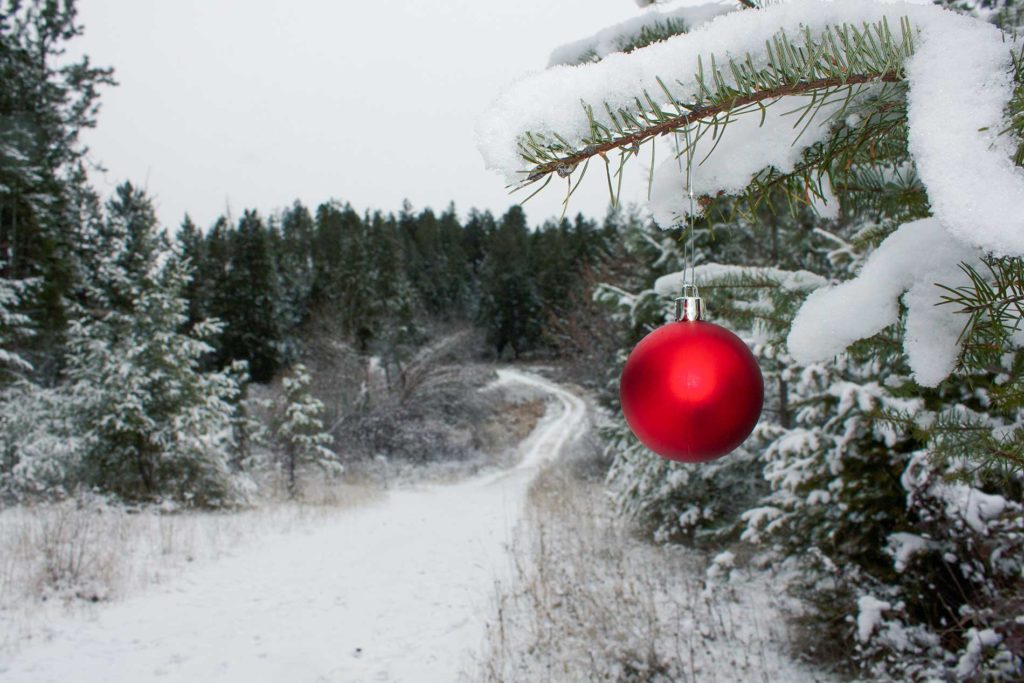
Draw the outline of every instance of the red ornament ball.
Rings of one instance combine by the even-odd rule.
[[[729,330],[709,322],[697,320],[668,323],[649,334],[632,351],[623,370],[620,385],[620,396],[623,412],[632,431],[650,450],[667,459],[691,463],[704,462],[718,458],[735,449],[750,435],[760,416],[764,393],[763,377],[754,356],[743,341]]]

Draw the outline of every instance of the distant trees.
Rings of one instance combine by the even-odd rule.
[[[541,333],[541,298],[537,280],[530,277],[532,260],[540,261],[540,250],[531,255],[530,234],[523,211],[515,206],[503,216],[489,242],[480,272],[481,296],[479,319],[486,331],[488,341],[498,354],[508,347],[516,357],[535,344]]]
[[[603,228],[581,216],[531,229],[521,208],[515,206],[497,221],[490,213],[472,211],[464,225],[451,205],[439,217],[428,208],[416,214],[407,204],[398,215],[375,212],[360,216],[349,205],[330,200],[311,212],[299,202],[267,220],[248,210],[235,225],[223,216],[203,236],[187,218],[177,236],[195,276],[188,288],[190,325],[208,315],[225,322],[211,361],[219,368],[239,359],[249,363],[253,379],[263,383],[299,357],[304,328],[315,314],[336,319],[341,336],[361,354],[380,357],[388,376],[397,375],[434,324],[480,324],[495,355],[554,349],[544,322],[565,314],[578,290],[581,274],[607,256],[616,234],[613,220]]]

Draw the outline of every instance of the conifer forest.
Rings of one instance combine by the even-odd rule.
[[[399,82],[323,134],[409,136],[401,153],[437,155],[438,173],[484,176],[509,191],[504,207],[443,195],[427,206],[376,206],[343,194],[227,208],[211,219],[203,205],[168,219],[157,180],[110,177],[100,150],[90,148],[110,97],[148,91],[79,49],[91,30],[88,9],[113,0],[0,0],[0,682],[201,681],[479,683],[656,683],[1024,680],[1024,45],[1024,1],[1004,0],[605,0],[620,21],[588,33],[568,24],[517,73],[464,53],[432,87],[473,116],[453,139],[418,122]],[[401,0],[391,28],[488,14],[475,32],[547,21],[548,1],[437,9]],[[670,331],[714,329],[756,364],[764,390],[725,375],[707,339],[651,370],[650,349]],[[288,10],[320,20],[322,11],[375,32],[370,4],[306,1]],[[741,404],[762,406],[756,423],[714,454],[692,445],[716,437]],[[493,98],[457,82],[479,66],[495,70]],[[231,56],[231,37],[208,64],[240,80],[246,66]],[[221,10],[249,22],[271,22],[268,3]],[[296,91],[265,74],[260,98],[286,100]],[[373,122],[407,106],[404,130],[379,133]],[[479,168],[444,168],[457,145],[469,146]],[[603,8],[567,0],[564,8],[588,27]],[[398,39],[386,48],[413,73],[417,54]],[[354,152],[330,163],[371,174]],[[552,196],[563,211],[546,216],[532,207]],[[509,39],[526,49],[548,31]],[[360,70],[388,61],[361,51]],[[644,372],[639,393],[624,378]]]

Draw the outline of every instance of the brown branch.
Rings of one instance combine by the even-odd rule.
[[[898,82],[903,78],[899,71],[891,70],[878,75],[855,74],[842,77],[823,78],[786,85],[771,89],[757,92],[706,108],[699,108],[614,140],[588,146],[565,157],[537,165],[527,178],[529,183],[556,172],[566,173],[566,169],[573,169],[580,163],[595,156],[601,156],[612,150],[641,144],[655,137],[668,134],[693,122],[712,117],[730,110],[767,100],[824,89],[863,84],[875,81]]]

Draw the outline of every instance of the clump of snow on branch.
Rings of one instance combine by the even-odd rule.
[[[904,345],[915,380],[923,386],[935,386],[954,370],[958,354],[957,338],[964,322],[954,307],[936,306],[938,295],[934,283],[939,282],[952,286],[966,282],[966,276],[958,265],[963,262],[974,265],[980,265],[980,252],[955,240],[936,219],[924,219],[904,225],[891,235],[870,255],[857,278],[832,287],[820,289],[811,294],[795,318],[788,340],[789,350],[797,362],[808,364],[835,356],[855,341],[871,336],[896,323],[899,317],[900,296],[908,309]]]
[[[858,635],[858,640],[862,643],[866,643],[878,627],[882,620],[882,615],[884,611],[891,609],[890,603],[880,600],[869,595],[859,597],[858,604],[859,611],[857,619]]]
[[[893,556],[895,570],[902,573],[907,567],[912,558],[927,551],[929,547],[928,540],[919,535],[906,532],[897,532],[889,535],[887,551]]]
[[[963,242],[1006,255],[1024,253],[1024,170],[1012,162],[1015,140],[1001,132],[1006,129],[1005,112],[1014,88],[1011,70],[1011,45],[999,30],[983,21],[957,19],[941,23],[941,29],[922,30],[915,56],[906,65],[910,91],[908,97],[909,146],[935,215],[947,230]],[[944,17],[951,13],[937,12]]]
[[[690,28],[700,25],[719,15],[735,10],[737,4],[732,0],[715,0],[696,4],[692,2],[671,9],[661,10],[655,7],[641,15],[608,27],[593,35],[564,45],[554,50],[549,58],[549,66],[578,64],[589,56],[597,58],[604,58],[611,54],[622,51],[624,45],[632,37],[640,33],[645,29],[651,29],[668,22],[677,21]],[[648,7],[657,3],[647,2],[637,2],[642,7]]]
[[[750,277],[761,278],[774,281],[784,289],[792,291],[805,291],[819,288],[827,284],[826,279],[817,274],[802,270],[792,271],[771,267],[755,268],[730,264],[708,263],[696,266],[692,272],[694,281],[698,286],[702,283],[727,278]],[[681,271],[660,277],[655,281],[653,289],[660,296],[670,297],[678,295],[688,278],[687,272]]]

